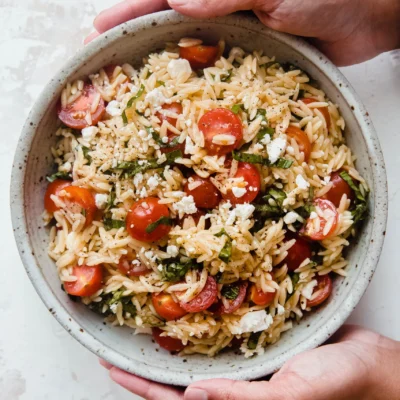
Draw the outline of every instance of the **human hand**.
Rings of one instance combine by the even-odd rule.
[[[246,382],[223,379],[215,379],[197,382],[189,386],[184,392],[179,389],[156,383],[129,374],[116,368],[102,360],[102,365],[109,369],[111,378],[116,382],[130,391],[149,400],[284,400],[393,400],[400,399],[400,383],[398,379],[398,375],[400,360],[400,344],[394,341],[359,327],[353,326],[345,326],[330,340],[337,342],[300,354],[289,361],[268,381]]]
[[[374,0],[305,0],[301,1],[295,0],[126,0],[99,14],[94,23],[96,31],[86,39],[86,43],[102,33],[122,23],[140,16],[171,8],[183,14],[197,18],[204,18],[220,16],[241,10],[253,10],[262,23],[276,30],[310,38],[335,64],[343,66],[357,63],[367,60],[387,51],[400,47],[400,2],[396,0],[382,0],[378,2]]]

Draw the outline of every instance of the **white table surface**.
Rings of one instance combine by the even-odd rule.
[[[97,358],[68,335],[49,313],[34,290],[24,271],[14,241],[9,213],[9,203],[8,192],[13,155],[21,129],[31,107],[43,87],[53,74],[82,44],[83,39],[90,31],[93,18],[98,12],[118,1],[110,0],[0,0],[0,85],[2,95],[0,99],[0,119],[2,127],[0,133],[0,220],[2,224],[0,250],[3,262],[0,271],[0,400],[125,400],[137,398],[111,382],[105,370],[99,366]],[[367,107],[380,137],[388,170],[390,208],[386,240],[378,269],[365,295],[349,320],[400,340],[400,286],[400,180],[400,65],[394,65],[393,58],[387,54],[364,64],[342,70],[360,95]]]

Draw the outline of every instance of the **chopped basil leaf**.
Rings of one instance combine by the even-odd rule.
[[[153,137],[153,139],[160,147],[165,148],[169,148],[177,146],[179,143],[179,136],[177,136],[170,142],[164,143],[157,132],[151,127],[145,127],[146,131]]]
[[[137,313],[136,308],[132,303],[131,296],[127,296],[123,297],[122,295],[125,289],[113,293],[103,294],[101,302],[94,302],[90,303],[89,308],[94,312],[98,314],[108,316],[113,314],[111,307],[114,303],[115,304],[121,303],[123,308],[123,312],[130,313],[133,318]],[[104,305],[107,305],[108,307],[104,313],[103,312]]]
[[[257,118],[261,117],[262,121],[263,122],[267,122],[266,113],[266,109],[257,109],[257,112],[254,118],[250,120],[253,121],[257,119]]]
[[[269,188],[267,193],[263,198],[264,201],[269,204],[269,202],[272,198],[278,207],[282,208],[283,206],[283,202],[287,197],[286,193],[282,190],[275,188]]]
[[[156,83],[158,86],[165,86],[165,82],[163,81],[157,80]]]
[[[354,223],[364,220],[367,214],[368,208],[368,206],[366,202],[361,202],[357,204],[356,204],[355,208],[352,211],[353,219]]]
[[[275,132],[275,129],[270,127],[264,127],[266,128],[262,128],[258,133],[256,137],[258,142],[259,141],[260,141],[268,134],[272,140],[272,138]]]
[[[275,164],[272,165],[278,168],[285,169],[291,168],[290,167],[292,166],[293,162],[294,161],[282,158],[279,158]]]
[[[184,258],[179,258],[181,259],[176,259],[167,263],[163,265],[163,268],[161,272],[162,280],[169,282],[177,282],[181,280],[186,274],[190,269],[198,269],[203,265],[195,263],[195,260]]]
[[[283,211],[280,207],[276,206],[272,206],[269,204],[264,204],[260,205],[255,205],[255,211],[265,218],[278,217],[285,215]]]
[[[233,70],[232,69],[226,72],[228,73],[225,74],[220,76],[221,83],[222,82],[230,82],[231,80],[231,78]]]
[[[145,90],[145,88],[143,84],[142,84],[136,95],[131,98],[128,102],[126,107],[122,114],[122,118],[125,125],[129,122],[128,121],[126,114],[126,110],[132,107],[133,103],[142,96]]]
[[[291,278],[293,287],[294,290],[295,288],[295,287],[298,283],[300,279],[300,277],[298,273],[294,273]]]
[[[240,288],[238,284],[231,284],[229,285],[224,285],[221,290],[221,295],[226,298],[230,300],[234,300],[238,297],[240,290]]]
[[[48,176],[46,177],[47,181],[51,183],[59,179],[63,180],[67,180],[72,181],[72,178],[68,173],[64,172],[58,172],[50,176]]]
[[[116,220],[111,218],[109,213],[107,213],[103,219],[104,228],[108,231],[114,229],[126,228],[126,222],[121,220]]]
[[[251,334],[247,342],[247,345],[248,349],[253,350],[257,348],[258,342],[261,335],[262,331],[258,332],[256,332]]]
[[[114,204],[116,197],[116,191],[115,186],[113,186],[108,197],[106,206],[105,211],[106,212],[108,212],[114,205]]]
[[[222,230],[218,233],[213,236],[218,237],[222,237],[223,235],[227,235],[228,237],[228,235],[224,228],[222,228]]]
[[[149,224],[145,230],[147,234],[151,234],[158,226],[162,225],[166,225],[170,226],[173,224],[173,220],[171,218],[163,216],[153,223]]]
[[[215,279],[217,283],[221,284],[223,281],[223,274],[222,272],[218,272],[215,276]]]
[[[225,235],[227,238],[225,244],[221,250],[219,254],[219,259],[220,259],[226,263],[230,261],[232,253],[232,241],[230,237],[225,230],[226,229],[222,229],[219,233],[215,234],[216,237],[221,237]]]
[[[234,104],[236,105],[232,106],[231,110],[234,114],[238,114],[240,111],[240,110],[244,111],[244,105],[242,104]]]
[[[88,160],[88,164],[90,165],[92,161],[92,157],[88,154],[91,150],[91,149],[85,146],[81,146],[84,158],[86,158]]]
[[[342,171],[340,174],[340,176],[350,187],[354,192],[358,200],[362,202],[366,202],[366,200],[361,191],[359,187],[359,186],[356,185],[353,180],[350,176],[346,171]]]
[[[264,156],[254,154],[237,152],[238,151],[233,151],[232,154],[233,158],[238,161],[242,162],[246,162],[256,164],[260,164],[279,168],[286,169],[290,168],[293,163],[293,161],[282,158],[280,158],[273,164],[272,165],[268,158],[262,157]]]

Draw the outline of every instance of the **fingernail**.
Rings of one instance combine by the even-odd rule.
[[[199,389],[194,388],[190,389],[190,388],[185,392],[185,396],[184,399],[187,400],[208,400],[208,394],[206,391]]]

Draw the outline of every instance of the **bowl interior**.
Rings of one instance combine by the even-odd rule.
[[[325,58],[302,41],[270,30],[248,16],[238,15],[212,20],[194,21],[171,12],[164,12],[136,20],[115,29],[92,44],[71,61],[49,84],[37,103],[26,125],[16,155],[12,188],[12,211],[17,240],[26,269],[43,300],[63,326],[92,351],[120,367],[146,377],[163,382],[184,385],[196,380],[214,377],[225,377],[241,379],[254,379],[274,371],[297,352],[317,346],[329,337],[344,321],[358,302],[375,268],[382,243],[381,236],[371,243],[378,234],[382,236],[386,215],[385,173],[378,142],[365,112],[340,73]],[[205,356],[175,357],[151,344],[151,336],[133,335],[132,329],[104,326],[102,319],[81,305],[70,301],[62,290],[54,263],[47,255],[48,232],[43,226],[41,215],[43,211],[43,197],[46,187],[46,177],[53,169],[50,149],[56,140],[54,133],[59,124],[56,115],[56,104],[65,82],[96,72],[103,66],[111,63],[128,62],[139,67],[144,56],[164,47],[166,41],[175,41],[188,36],[201,38],[212,43],[223,37],[229,46],[239,46],[249,51],[262,49],[267,55],[275,55],[277,60],[290,62],[301,67],[317,80],[332,101],[338,104],[346,123],[347,141],[358,159],[357,167],[372,189],[370,200],[370,217],[363,226],[357,241],[348,253],[351,267],[347,279],[336,279],[334,294],[324,306],[302,320],[276,344],[266,349],[265,354],[251,359],[246,359],[231,352],[220,354],[214,361]],[[380,208],[380,216],[375,212]]]

